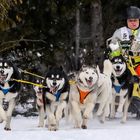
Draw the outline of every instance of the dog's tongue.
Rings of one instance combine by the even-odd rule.
[[[120,75],[121,70],[120,72],[120,70],[116,70],[116,74],[119,75]]]
[[[92,84],[92,80],[86,80],[87,83],[90,87]]]
[[[58,87],[54,86],[50,88],[50,92],[54,93],[55,91],[56,93],[57,88]]]

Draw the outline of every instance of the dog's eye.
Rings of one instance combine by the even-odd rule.
[[[36,83],[39,83],[39,80],[37,80]]]
[[[51,75],[52,80],[54,77],[54,75]]]
[[[120,60],[116,59],[115,58],[114,63],[116,63]]]
[[[86,74],[89,74],[87,71]]]
[[[47,77],[51,80],[53,80],[55,77],[51,75],[52,76]]]
[[[4,66],[7,67],[8,66],[7,63],[4,63]]]
[[[59,75],[56,75],[56,78],[59,79]]]
[[[4,68],[10,68],[7,63],[4,63]]]

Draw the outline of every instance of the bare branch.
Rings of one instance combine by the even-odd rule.
[[[26,39],[21,38],[20,40],[16,40],[4,42],[1,43],[0,46],[7,44],[19,42],[18,43],[21,41],[30,42],[41,42],[46,44],[46,41],[42,40],[38,40]]]
[[[22,41],[29,42],[41,42],[45,44],[46,44],[46,41],[42,40],[36,40],[30,39],[26,39],[20,38],[22,39],[9,41],[5,42],[2,42],[0,45],[1,50],[0,51],[1,52],[8,50],[15,47],[16,46]],[[8,45],[9,43],[10,46],[2,48],[4,45]],[[10,45],[11,44],[13,45]]]

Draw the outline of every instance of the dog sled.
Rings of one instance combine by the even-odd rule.
[[[122,55],[125,59],[127,63],[127,65],[133,76],[132,82],[134,82],[134,86],[132,96],[133,96],[132,101],[129,108],[129,112],[136,114],[138,119],[140,119],[140,42],[137,43],[132,40],[126,41],[120,41],[116,42],[116,48],[113,48],[114,50],[111,49],[109,45],[111,38],[109,38],[106,43],[108,51],[109,59],[111,59],[116,56]]]

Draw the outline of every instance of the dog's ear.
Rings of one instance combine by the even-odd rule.
[[[49,64],[47,69],[49,70],[52,70],[52,66],[50,65]]]
[[[76,80],[78,73],[77,71],[74,72],[68,75],[68,78],[71,80]]]
[[[100,69],[98,65],[96,67],[97,73],[99,76],[100,70]]]
[[[92,64],[92,66],[89,66],[95,69],[97,69],[97,65],[96,64]]]
[[[64,70],[63,67],[64,66],[59,66],[59,68],[62,72]]]
[[[122,59],[126,64],[126,60],[124,56],[122,54],[121,56]]]

